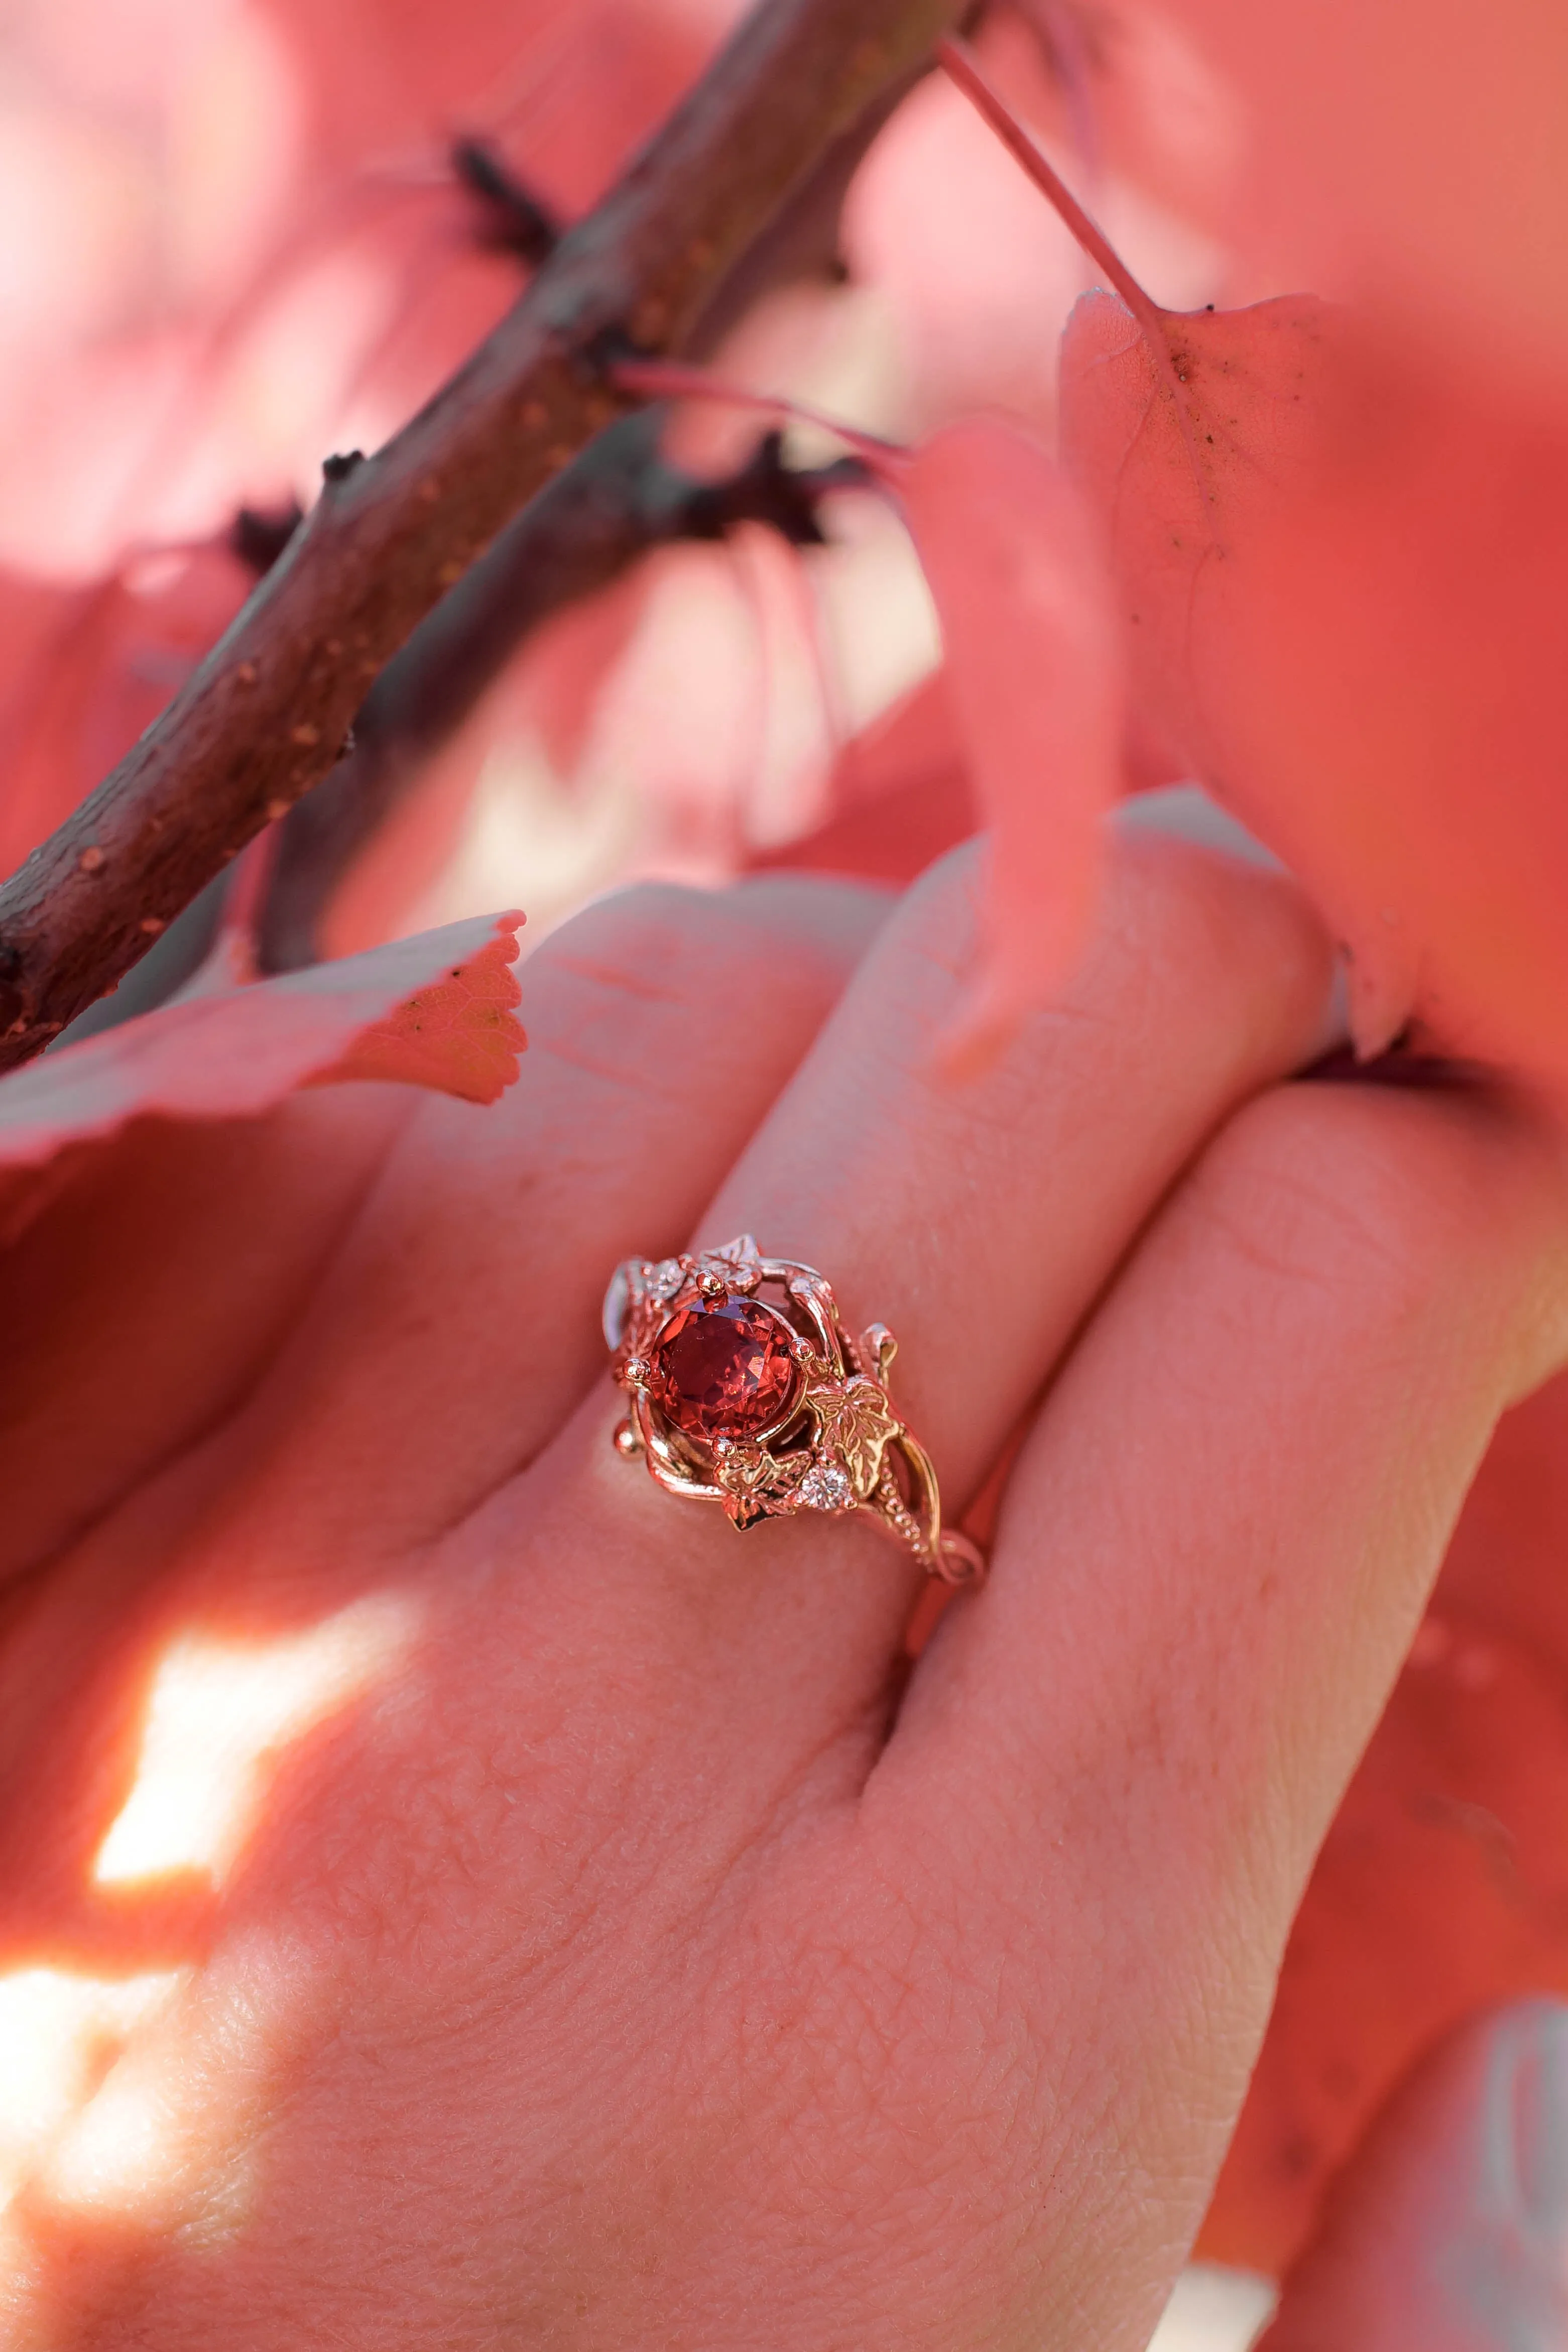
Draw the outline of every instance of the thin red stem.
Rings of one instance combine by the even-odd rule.
[[[785,395],[758,393],[696,367],[654,359],[620,362],[609,373],[614,388],[655,398],[691,398],[706,399],[810,425],[838,436],[877,473],[891,478],[903,467],[910,454],[904,446],[858,429],[817,408]]]
[[[1146,332],[1163,341],[1161,310],[1124,265],[1103,233],[1071,194],[1037,144],[987,79],[972,51],[957,39],[949,37],[937,43],[936,57],[945,70],[1051,202],[1073,236]]]
[[[1200,499],[1218,537],[1212,498],[1200,460],[1195,428],[1184,397],[1166,330],[1167,313],[1157,305],[1128,269],[1101,229],[1068,189],[1036,142],[986,78],[970,48],[949,36],[936,43],[937,61],[1052,205],[1080,246],[1103,273],[1137,323],[1155,367],[1172,399]]]

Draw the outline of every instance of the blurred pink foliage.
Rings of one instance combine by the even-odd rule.
[[[77,804],[152,721],[238,609],[253,583],[253,574],[222,540],[124,557],[104,577],[80,583],[14,573],[0,575],[0,610],[5,653],[0,696],[0,740],[5,754],[5,786],[0,803],[0,864],[8,873]]]

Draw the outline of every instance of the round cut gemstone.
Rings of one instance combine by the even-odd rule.
[[[666,1416],[684,1434],[705,1443],[753,1437],[783,1416],[799,1394],[802,1376],[793,1352],[791,1328],[780,1314],[750,1299],[742,1297],[696,1304],[675,1314],[664,1326],[653,1354],[647,1388]]]

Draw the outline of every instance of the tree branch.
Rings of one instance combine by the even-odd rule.
[[[658,451],[662,413],[651,410],[619,421],[523,510],[382,673],[354,722],[354,748],[322,783],[292,809],[284,825],[261,929],[259,960],[267,971],[295,969],[318,960],[319,922],[342,877],[437,751],[453,736],[524,639],[549,615],[604,587],[651,549],[680,541],[717,540],[744,520],[766,523],[796,546],[822,543],[814,507],[823,493],[863,480],[862,468],[852,458],[799,474],[782,467],[779,435],[767,435],[747,464],[720,481],[698,482],[664,462]]]
[[[563,239],[511,311],[435,398],[374,457],[328,460],[320,498],[282,558],[180,695],[110,777],[0,890],[0,1068],[26,1059],[124,972],[195,892],[259,830],[329,772],[372,678],[514,514],[625,405],[601,380],[606,350],[679,351],[748,247],[815,164],[890,85],[918,65],[961,9],[950,0],[765,0],[605,200]]]
[[[469,136],[455,140],[450,151],[450,163],[455,178],[483,207],[487,231],[481,241],[492,249],[512,253],[532,268],[538,268],[556,251],[564,232],[562,223],[506,164],[486,142]]]
[[[783,468],[779,435],[765,435],[748,464],[726,479],[701,485],[664,465],[659,451],[662,407],[611,425],[506,529],[490,551],[422,624],[371,688],[353,724],[354,748],[287,816],[258,944],[264,970],[297,969],[319,958],[320,921],[342,877],[528,635],[554,613],[603,587],[654,545],[719,536],[742,520],[764,521],[797,545],[820,541],[815,503],[825,491],[864,478],[858,463],[847,458],[804,475]],[[840,218],[849,184],[873,140],[924,68],[923,63],[891,84],[846,132],[828,145],[716,291],[685,341],[691,356],[711,353],[755,301],[785,283],[841,281]],[[562,233],[516,174],[478,142],[463,141],[452,152],[457,175],[494,215],[491,238],[533,260],[516,231],[544,220],[551,251]]]

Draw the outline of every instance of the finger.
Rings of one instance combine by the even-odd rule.
[[[976,1083],[956,1088],[942,1076],[936,1047],[962,999],[974,926],[974,854],[946,859],[903,902],[799,1074],[757,1134],[700,1228],[709,1243],[749,1230],[766,1253],[805,1261],[829,1276],[852,1332],[883,1318],[898,1335],[894,1398],[936,1461],[952,1510],[974,1485],[1178,1169],[1236,1103],[1312,1053],[1322,1037],[1331,959],[1314,920],[1287,883],[1187,845],[1145,835],[1115,847],[1098,938],[1066,1001],[1028,1024],[1001,1063]],[[716,1509],[668,1497],[637,1466],[604,1455],[600,1424],[595,1483],[608,1528],[632,1530],[604,1605],[621,1612],[635,1590],[655,1613],[665,1605],[647,1576],[656,1558],[704,1622],[671,1638],[717,1642],[725,1658],[714,1685],[755,1705],[758,1674],[787,1693],[793,1738],[816,1738],[824,1718],[881,1697],[914,1585],[909,1558],[863,1521],[772,1520],[737,1536]]]
[[[410,1087],[376,1085],[330,1087],[297,1096],[260,1118],[205,1121],[136,1118],[117,1136],[50,1170],[49,1201],[0,1258],[0,1316],[6,1335],[0,1371],[0,1585],[57,1555],[149,1475],[204,1437],[241,1402],[303,1315],[329,1259],[416,1099]]]
[[[402,1133],[305,1316],[232,1437],[236,1465],[226,1509],[246,1509],[261,1552],[284,1538],[297,1555],[303,1527],[328,1557],[349,1530],[373,1547],[414,1542],[449,1525],[532,1455],[602,1370],[599,1307],[608,1267],[634,1246],[677,1247],[717,1181],[803,1054],[889,904],[883,894],[815,879],[772,877],[720,892],[644,886],[591,907],[542,946],[525,968],[529,1044],[516,1087],[483,1110],[438,1097],[423,1102]]]
[[[867,1815],[894,1844],[918,1820],[921,1885],[979,1950],[1003,1938],[1019,1969],[1019,2036],[1044,2057],[1058,2017],[1076,2018],[1073,2065],[1049,2114],[1044,2065],[1019,2137],[1055,2182],[1052,2200],[1089,2197],[1088,2233],[1147,2264],[1153,2242],[1176,2254],[1195,2228],[1260,2040],[1285,1935],[1316,1848],[1406,1650],[1468,1483],[1502,1406],[1546,1371],[1568,1338],[1568,1202],[1559,1144],[1524,1111],[1497,1099],[1306,1086],[1284,1088],[1244,1109],[1209,1150],[1145,1238],[1062,1373],[1009,1482],[991,1586],[973,1609],[951,1611],[915,1678],[897,1733],[867,1791]],[[1153,2189],[1136,2210],[1085,2170],[1085,2157],[1112,2144]]]
[[[1323,1034],[1330,979],[1326,940],[1291,885],[1171,838],[1128,832],[1118,839],[1097,938],[1073,988],[984,1080],[954,1086],[933,1050],[967,982],[976,912],[974,855],[960,851],[904,904],[828,1032],[704,1219],[703,1237],[714,1241],[742,1226],[830,1274],[852,1329],[896,1307],[900,1397],[961,1490],[977,1476],[1143,1222],[1200,1140],[1239,1101],[1314,1052]]]
[[[1568,2007],[1544,2000],[1521,2002],[1469,2022],[1437,2048],[1396,2091],[1336,2188],[1320,2232],[1288,2277],[1277,2318],[1259,2352],[1547,2352],[1568,2343]]]

